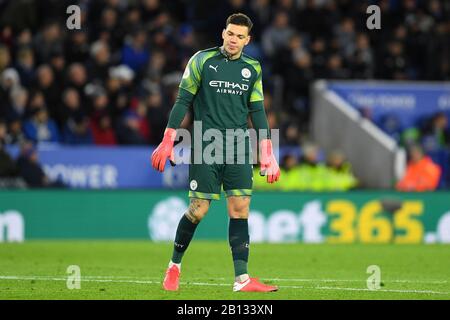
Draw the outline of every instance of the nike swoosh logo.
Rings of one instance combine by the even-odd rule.
[[[235,282],[233,287],[233,291],[239,291],[244,287],[250,282],[250,278],[245,281],[241,283],[237,282]]]

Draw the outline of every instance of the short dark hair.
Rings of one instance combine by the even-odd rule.
[[[230,24],[241,25],[239,26],[244,26],[248,27],[249,34],[253,26],[253,24],[250,18],[246,15],[242,13],[236,13],[229,16],[226,21],[226,27]]]

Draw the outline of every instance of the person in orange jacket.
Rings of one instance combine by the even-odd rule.
[[[432,160],[429,156],[426,156],[420,146],[415,145],[410,148],[410,161],[408,164],[405,175],[396,185],[397,190],[402,191],[429,191],[434,190],[437,188],[441,174],[441,168],[436,164]]]

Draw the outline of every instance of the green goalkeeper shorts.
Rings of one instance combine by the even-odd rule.
[[[191,149],[191,163],[189,167],[189,197],[202,199],[219,200],[223,186],[226,196],[251,196],[253,183],[253,158],[250,143],[250,139],[247,132],[244,140],[240,139],[234,140],[230,145],[224,144],[223,145],[217,144],[215,150],[210,154],[221,155],[218,160],[210,161],[205,158],[208,142],[203,142],[202,149]],[[201,163],[196,163],[195,158],[202,159]],[[194,155],[195,150],[199,150],[202,152]],[[232,148],[234,152],[226,152]]]
[[[189,197],[192,198],[208,199],[213,200],[220,200],[222,185],[225,192],[226,196],[251,196],[252,192],[253,178],[253,165],[248,163],[246,164],[213,164],[209,165],[205,164],[191,164],[189,168]]]

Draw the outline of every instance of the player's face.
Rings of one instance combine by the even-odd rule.
[[[224,29],[222,33],[222,37],[224,41],[223,45],[228,54],[232,56],[236,56],[240,55],[241,51],[243,50],[244,46],[248,44],[250,40],[250,35],[247,33],[249,32],[248,27],[244,26],[236,25],[232,24],[228,24],[228,26]]]

